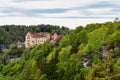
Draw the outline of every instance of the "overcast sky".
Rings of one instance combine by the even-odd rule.
[[[0,25],[9,24],[18,24],[16,25],[22,24],[29,25],[36,24],[34,25],[41,24],[50,24],[71,27],[69,28],[74,28],[80,25],[82,25],[84,26],[89,23],[94,23],[98,22],[99,23],[109,21],[113,21],[116,17],[120,17],[120,0],[0,0]]]

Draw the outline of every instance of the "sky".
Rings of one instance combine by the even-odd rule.
[[[84,26],[91,23],[101,23],[109,21],[113,21],[117,16],[119,19],[120,15],[120,0],[0,0],[0,25],[12,24],[19,25],[31,25],[44,24],[48,24],[64,26],[68,27],[72,29],[73,29],[76,27],[81,25]]]

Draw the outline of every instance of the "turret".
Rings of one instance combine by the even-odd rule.
[[[56,34],[58,33],[54,33],[54,40],[57,40],[58,35]]]

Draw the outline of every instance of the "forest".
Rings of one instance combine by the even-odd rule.
[[[85,26],[79,26],[75,28],[77,29],[71,30],[66,27],[61,27],[49,25],[33,26],[28,26],[30,27],[24,26],[19,26],[11,25],[0,26],[0,42],[10,44],[10,46],[8,50],[0,53],[0,80],[120,80],[120,20],[116,20],[111,22],[99,23],[89,24]],[[49,41],[48,41],[42,45],[40,44],[32,48],[28,48],[18,49],[17,48],[15,43],[17,40],[24,41],[24,37],[25,35],[28,31],[35,32],[48,32],[52,33],[56,32],[59,34],[63,34],[65,37],[60,41],[59,46],[55,46]],[[19,60],[11,62],[9,60],[9,55],[20,55],[21,56]],[[86,61],[87,65],[84,64]]]
[[[10,44],[14,42],[17,42],[18,40],[22,42],[26,41],[25,40],[25,35],[29,32],[48,32],[52,34],[56,32],[59,34],[63,34],[64,35],[69,33],[70,29],[66,27],[63,26],[61,27],[57,25],[48,25],[50,24],[46,25],[43,24],[39,25],[28,25],[30,26],[22,25],[6,25],[0,26],[0,43],[5,44]]]

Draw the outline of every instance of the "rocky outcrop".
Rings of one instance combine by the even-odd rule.
[[[87,68],[87,67],[91,67],[92,63],[92,59],[95,54],[99,55],[101,59],[106,60],[107,55],[110,53],[111,53],[112,48],[114,51],[116,49],[120,49],[120,47],[116,46],[116,47],[112,45],[104,45],[102,46],[100,51],[95,51],[89,54],[84,55],[83,60],[82,59],[83,66]],[[118,56],[117,55],[117,57],[118,57]],[[119,57],[120,57],[120,56],[119,55]]]

